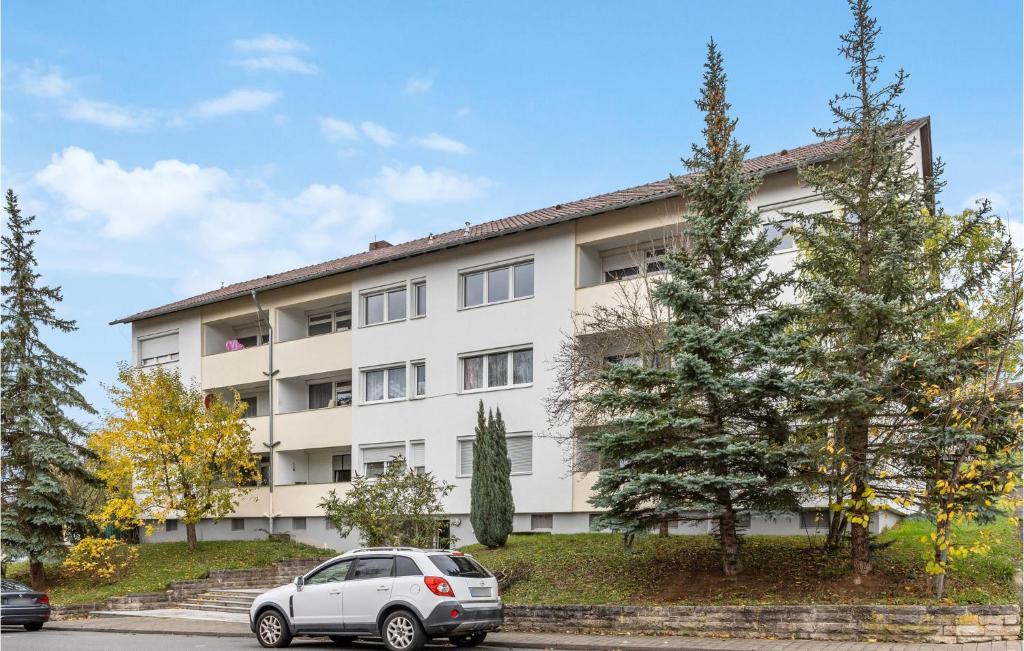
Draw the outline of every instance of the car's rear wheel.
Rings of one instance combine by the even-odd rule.
[[[31,623],[24,624],[24,628],[28,631],[39,631],[43,626],[43,622],[33,622]]]
[[[334,635],[330,635],[329,638],[334,644],[341,645],[346,645],[352,643],[356,638],[352,636]]]
[[[415,615],[406,610],[396,610],[388,615],[384,620],[381,633],[384,644],[389,651],[416,651],[423,648],[426,641],[426,637]]]
[[[463,635],[450,636],[449,640],[454,646],[465,648],[477,646],[481,644],[485,639],[487,635],[487,631],[478,631]]]
[[[286,621],[282,615],[275,610],[267,610],[257,618],[256,630],[258,641],[264,648],[281,648],[289,646],[292,636]]]

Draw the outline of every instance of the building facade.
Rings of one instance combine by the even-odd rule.
[[[272,532],[290,534],[293,539],[340,550],[358,545],[357,535],[342,539],[316,506],[329,491],[348,492],[353,474],[375,476],[400,454],[415,469],[432,473],[456,486],[445,502],[451,532],[461,544],[475,541],[469,520],[472,444],[478,402],[501,410],[506,420],[515,506],[514,531],[590,532],[596,511],[588,502],[597,472],[574,472],[565,432],[549,427],[544,401],[555,380],[551,362],[563,338],[572,334],[574,314],[615,300],[622,283],[633,283],[645,270],[655,274],[666,243],[686,222],[686,203],[669,180],[665,180],[399,244],[373,242],[367,252],[226,287],[114,321],[132,325],[132,361],[140,367],[176,367],[205,392],[229,395],[234,388],[247,403],[253,453],[261,455],[266,484],[251,489],[231,517],[199,524],[199,539],[256,539]],[[831,160],[843,143],[825,142],[747,160],[747,170],[763,174],[763,182],[752,202],[770,228],[783,212],[820,212],[830,208],[797,178],[797,165]],[[818,527],[821,504],[811,504],[799,514],[749,514],[752,533],[797,533]],[[930,174],[930,124],[926,117],[908,123],[899,136],[915,140],[921,174]],[[781,237],[771,265],[780,270],[791,267],[796,253],[791,238]],[[171,519],[148,540],[183,540],[184,526]],[[706,533],[713,523],[672,523],[672,533]],[[894,516],[883,515],[874,528],[891,525]]]

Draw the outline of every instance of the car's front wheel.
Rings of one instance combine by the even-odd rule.
[[[406,610],[398,610],[386,616],[382,628],[382,639],[388,651],[416,651],[423,648],[426,641],[426,637],[415,615]]]
[[[37,631],[41,630],[43,626],[43,622],[34,622],[30,623],[24,624],[24,628],[28,631]]]
[[[281,648],[289,646],[292,636],[286,621],[282,615],[275,610],[267,610],[259,616],[256,626],[257,639],[264,648]]]
[[[465,648],[478,646],[484,641],[487,635],[487,631],[478,631],[464,635],[458,635],[449,637],[450,642],[457,647]]]

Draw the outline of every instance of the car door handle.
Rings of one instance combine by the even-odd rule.
[[[337,595],[341,594],[341,590],[333,590],[328,593],[331,595]]]
[[[377,590],[380,591],[385,591],[389,589],[388,586],[384,585],[386,586],[378,586]]]

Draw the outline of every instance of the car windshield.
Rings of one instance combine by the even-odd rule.
[[[30,588],[24,585],[8,579],[3,579],[0,583],[0,590],[5,592],[12,591],[30,591]]]
[[[428,556],[433,563],[445,576],[453,576],[475,578],[482,578],[490,576],[490,573],[472,558],[465,556],[453,556],[445,554],[436,554]]]

